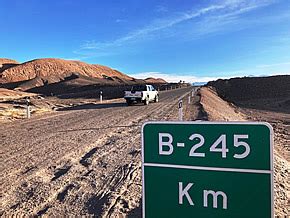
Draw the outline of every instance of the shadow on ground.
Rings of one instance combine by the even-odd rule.
[[[138,207],[135,208],[130,211],[127,216],[129,218],[139,218],[139,217],[141,218],[142,216],[142,199],[140,199],[139,202],[140,202]]]
[[[68,107],[60,108],[56,110],[58,111],[62,111],[79,110],[96,109],[110,108],[119,107],[127,107],[127,104],[123,102],[119,102],[121,103],[114,103],[98,104],[90,103],[79,105]]]
[[[96,128],[93,127],[89,128],[74,129],[70,129],[59,131],[57,132],[72,132],[76,131],[74,132],[83,131],[95,131],[107,129],[122,128],[128,128],[137,127],[141,127],[141,125],[128,125],[130,126],[126,125],[115,125],[113,126],[102,127]]]

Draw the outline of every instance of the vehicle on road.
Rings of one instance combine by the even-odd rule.
[[[125,91],[124,97],[127,103],[127,105],[130,105],[134,103],[134,102],[139,103],[144,103],[144,105],[148,105],[150,101],[151,102],[158,102],[159,100],[159,94],[157,90],[151,85],[136,85],[132,87],[130,91]]]

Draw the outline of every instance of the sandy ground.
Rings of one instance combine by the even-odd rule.
[[[112,100],[103,104],[77,99],[72,102],[59,101],[55,99],[49,102],[58,110],[42,115],[38,115],[29,120],[19,120],[1,125],[0,130],[1,145],[0,210],[0,215],[8,216],[15,215],[42,215],[47,216],[56,215],[93,215],[99,217],[141,217],[141,148],[140,137],[141,125],[147,120],[177,120],[178,116],[177,101],[183,96],[184,120],[206,119],[211,120],[254,120],[268,121],[273,125],[275,133],[275,214],[279,217],[286,217],[289,210],[289,118],[289,114],[269,112],[246,108],[240,108],[224,101],[208,88],[203,88],[188,102],[188,93],[192,88],[185,88],[162,92],[160,102],[151,104],[147,106],[139,105],[127,107],[122,99]]]
[[[151,103],[148,107],[141,105],[127,107],[124,102],[109,103],[100,105],[96,104],[87,104],[75,106],[42,116],[1,125],[0,129],[1,147],[1,179],[0,183],[1,215],[66,215],[90,215],[103,216],[116,215],[141,216],[141,160],[140,129],[142,124],[148,120],[176,120],[178,116],[177,102],[180,97],[187,93],[190,89],[184,88],[161,93],[160,103]],[[191,114],[188,118],[197,114],[192,107],[188,107]],[[194,100],[191,104],[194,108]]]
[[[30,97],[37,96],[37,94],[24,92],[12,90],[7,89],[3,88],[0,88],[0,101],[5,101],[13,99],[13,100],[22,98],[26,97]]]
[[[290,136],[289,132],[290,128],[290,113],[285,113],[253,109],[246,108],[242,108],[241,111],[248,116],[247,118],[251,120],[260,121],[265,121],[271,124],[274,130],[274,188],[275,208],[275,212],[277,216],[284,217],[290,217],[290,173],[290,157],[289,153],[290,147]]]
[[[261,101],[257,100],[247,101],[247,105],[250,104],[252,108],[238,107],[221,99],[211,88],[201,88],[201,103],[207,113],[209,120],[214,121],[261,121],[270,123],[274,130],[274,197],[275,217],[289,217],[290,213],[290,187],[289,183],[290,159],[289,151],[290,147],[290,140],[289,135],[290,125],[290,114],[287,112],[277,112],[269,109],[274,107],[271,105],[266,109],[264,104],[263,110],[253,109],[254,107],[260,108]],[[276,104],[273,99],[273,104]]]

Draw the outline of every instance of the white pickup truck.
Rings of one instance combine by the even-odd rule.
[[[150,101],[158,102],[159,100],[159,94],[157,90],[156,91],[152,85],[136,85],[131,88],[131,91],[125,91],[124,97],[128,105],[130,105],[134,102],[138,102],[137,103],[141,102],[145,104],[146,105],[148,105]]]

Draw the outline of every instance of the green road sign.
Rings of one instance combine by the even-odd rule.
[[[154,217],[160,218],[181,217],[227,217],[234,218],[239,217],[243,218],[247,217],[273,217],[273,132],[272,128],[268,123],[254,122],[209,122],[198,121],[194,122],[148,122],[143,125],[142,132],[142,162],[143,184],[143,217],[149,218]]]

